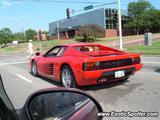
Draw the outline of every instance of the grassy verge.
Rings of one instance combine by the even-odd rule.
[[[127,48],[127,52],[135,53],[139,53],[147,55],[160,55],[160,40],[155,42],[154,42],[152,46],[136,46]],[[60,44],[64,44],[77,43],[77,41],[73,40],[52,40],[48,41],[35,41],[33,42],[34,50],[35,51],[39,50],[40,46],[41,43],[42,52],[43,51],[45,51],[51,48],[56,45]],[[3,48],[0,49],[0,54],[9,53],[25,53],[27,52],[28,44],[29,43],[22,43],[16,46],[13,46],[13,45]],[[108,42],[116,39],[118,38],[112,38],[108,39],[100,39],[95,42],[98,43],[102,44],[107,45]],[[127,36],[129,37],[125,37],[128,38],[132,36]]]
[[[75,43],[77,42],[73,40],[52,40],[48,41],[40,41],[42,42],[38,41],[33,41],[32,44],[33,42],[34,51],[37,51],[40,47],[41,46],[42,51],[45,51],[51,48],[56,45],[60,44],[64,44]],[[6,47],[2,49],[0,49],[0,54],[7,53],[26,53],[28,48],[28,43],[21,43],[21,44],[14,46],[13,45]]]
[[[41,45],[41,50],[44,51],[45,51],[53,47],[54,46],[61,44],[65,44],[76,43],[78,42],[72,39],[70,40],[57,40],[41,41],[34,41],[32,42],[34,47],[34,51],[37,51],[40,47]],[[7,53],[25,53],[27,52],[28,44],[29,43],[21,43],[21,44],[14,46],[13,45],[5,47],[6,48],[1,48],[0,50],[0,54]],[[114,39],[113,37],[113,39],[97,40],[96,43],[105,44],[110,41]]]
[[[131,47],[127,48],[126,52],[127,50],[127,52],[136,53],[140,53],[146,55],[160,55],[160,40],[158,41],[153,42],[153,45],[151,46],[144,46],[146,45]]]

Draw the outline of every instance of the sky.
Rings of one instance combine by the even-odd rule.
[[[37,30],[41,29],[47,31],[48,31],[49,27],[48,23],[55,21],[66,18],[66,8],[70,8],[76,10],[78,10],[83,8],[86,6],[90,5],[92,4],[82,3],[70,3],[64,2],[66,3],[47,2],[30,2],[33,1],[39,1],[37,0],[0,0],[0,29],[6,27],[10,28],[13,32],[23,32],[29,28]],[[70,1],[87,2],[85,1],[92,2],[102,2],[106,3],[111,2],[116,0],[62,0],[65,1]],[[122,9],[127,9],[127,4],[132,1],[137,1],[135,0],[121,0],[121,5]],[[149,0],[155,8],[156,8],[160,9],[160,4],[159,0]],[[104,6],[107,7],[116,7],[116,5],[107,5],[109,6]],[[79,14],[84,12],[86,11],[82,11],[82,12],[76,13],[73,15]],[[38,0],[41,1],[53,1],[51,0]],[[98,4],[94,4],[92,5],[96,5]],[[58,1],[60,0],[56,0]]]

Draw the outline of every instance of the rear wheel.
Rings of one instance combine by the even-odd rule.
[[[61,80],[61,83],[63,87],[70,87],[75,88],[76,87],[76,83],[75,80],[74,75],[70,67],[66,65],[66,66],[63,67],[61,71],[61,78],[60,76]]]
[[[33,61],[31,67],[31,72],[33,76],[37,77],[38,76],[38,72],[36,63]]]

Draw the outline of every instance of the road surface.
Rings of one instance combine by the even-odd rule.
[[[91,86],[85,87],[80,88],[93,95],[102,106],[104,111],[106,112],[117,111],[117,112],[124,111],[131,111],[135,112],[139,111],[146,112],[159,112],[160,114],[160,57],[142,57],[142,61],[144,64],[144,68],[139,72],[130,78],[125,82],[118,82],[114,83],[95,86]],[[51,80],[40,77],[37,78],[32,76],[29,71],[29,68],[28,61],[25,59],[27,55],[19,54],[10,55],[12,54],[8,55],[0,55],[0,72],[2,76],[5,87],[10,98],[13,103],[13,104],[16,109],[21,109],[29,95],[38,90],[50,87],[54,87],[61,86],[57,83]],[[159,120],[160,116],[157,118],[134,118],[131,120]],[[105,118],[109,120],[115,119],[119,120],[120,119],[131,119],[129,118]]]

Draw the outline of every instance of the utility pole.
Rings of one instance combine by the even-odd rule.
[[[59,28],[59,21],[57,21],[57,35],[58,41],[60,39]]]
[[[119,32],[120,46],[120,50],[123,50],[123,44],[122,31],[122,25],[121,12],[121,5],[120,0],[117,0],[118,4],[118,22],[119,28]]]
[[[42,37],[42,33],[41,29],[39,29],[38,34],[39,39],[40,43],[40,46],[39,51],[42,51],[42,42],[41,44]]]

